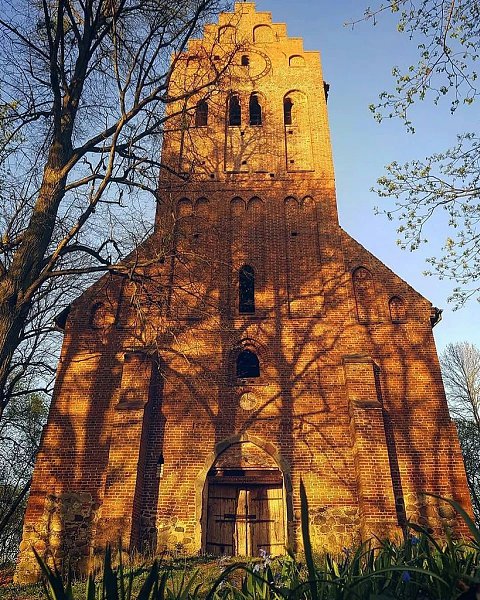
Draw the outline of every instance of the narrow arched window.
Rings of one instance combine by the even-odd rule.
[[[239,98],[237,95],[232,95],[229,100],[229,126],[241,126],[241,108]]]
[[[239,378],[256,378],[260,377],[260,366],[258,358],[256,354],[250,350],[246,349],[238,354],[236,365],[236,376]]]
[[[287,125],[291,125],[292,123],[292,110],[293,104],[292,100],[288,97],[284,99],[284,124]]]
[[[250,96],[249,107],[249,119],[250,125],[262,125],[262,111],[258,96],[259,95],[253,94]]]
[[[255,280],[254,269],[248,265],[244,265],[239,271],[239,313],[250,314],[255,312]]]
[[[249,59],[248,55],[242,55],[241,60],[241,66],[249,66]]]
[[[196,107],[195,118],[195,127],[200,127],[207,126],[208,122],[208,106],[207,101],[203,100],[198,103]]]

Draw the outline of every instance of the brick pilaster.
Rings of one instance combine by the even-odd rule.
[[[108,542],[118,542],[121,537],[123,547],[129,549],[137,543],[139,523],[139,506],[143,482],[143,474],[148,431],[149,415],[154,393],[156,367],[153,358],[139,352],[125,354],[121,385],[120,400],[116,406],[113,420],[104,498],[101,516],[99,520],[95,542],[97,548]]]
[[[380,392],[375,373],[376,366],[372,359],[366,356],[344,357],[344,366],[346,378],[354,456],[356,470],[362,538],[367,539],[374,535],[383,538],[399,532],[391,473]]]

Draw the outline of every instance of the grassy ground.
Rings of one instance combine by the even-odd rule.
[[[339,556],[313,556],[314,568],[313,578],[308,560],[295,561],[288,557],[281,559],[243,559],[200,557],[161,561],[159,572],[155,575],[157,583],[166,574],[165,593],[159,596],[145,595],[146,599],[157,597],[166,600],[204,600],[222,573],[227,577],[208,600],[456,600],[477,599],[475,586],[480,583],[480,552],[475,545],[451,542],[443,547],[433,544],[430,537],[412,537],[406,543],[398,545],[379,541],[346,551]],[[13,567],[0,573],[0,600],[47,600],[42,584],[16,587],[12,582]],[[137,600],[151,568],[151,561],[146,565],[139,564],[137,559],[136,564],[125,565],[124,581],[128,582],[128,572],[134,572],[132,592],[125,595],[126,600]],[[73,585],[72,596],[52,595],[53,599],[85,600],[87,596],[86,581],[75,581]],[[121,594],[102,596],[101,589],[97,589],[95,600],[102,598],[120,600]],[[96,576],[97,585],[102,579],[102,572]],[[317,580],[312,588],[312,579]]]
[[[202,585],[203,592],[202,596],[206,596],[209,589],[227,566],[243,562],[241,560],[206,557],[186,557],[182,559],[168,560],[162,560],[164,570],[169,573],[168,586],[175,590],[180,585],[182,578],[192,576],[194,572],[198,571],[197,577],[198,583]],[[0,600],[45,600],[46,596],[42,584],[23,586],[13,584],[14,565],[0,569]],[[143,566],[137,559],[133,564],[126,565],[126,572],[132,570],[135,574],[133,590],[138,593],[146,578],[152,562]],[[74,598],[86,598],[86,581],[79,580],[73,583]],[[241,583],[241,575],[238,573],[232,577],[232,583]],[[243,559],[249,562],[253,559]]]

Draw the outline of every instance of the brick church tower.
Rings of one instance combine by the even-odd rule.
[[[270,13],[256,12],[254,4],[246,1],[205,29],[203,40],[193,40],[172,76],[171,88],[187,90],[230,57],[231,63],[217,86],[170,108],[172,116],[164,141],[155,234],[126,260],[118,273],[103,276],[72,305],[68,318],[53,402],[37,460],[27,512],[17,574],[19,582],[38,577],[30,546],[59,561],[69,555],[85,571],[94,552],[121,537],[124,546],[231,555],[257,555],[262,548],[274,554],[301,547],[299,484],[303,479],[310,505],[311,535],[316,550],[335,550],[371,536],[398,536],[407,518],[439,531],[444,524],[462,530],[450,508],[421,493],[427,491],[470,504],[457,433],[448,413],[432,331],[439,314],[432,305],[339,227],[324,83],[318,52],[304,51],[301,38],[288,38],[285,25],[272,23]]]

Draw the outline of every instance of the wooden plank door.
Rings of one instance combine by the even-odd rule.
[[[285,547],[283,490],[281,485],[255,485],[241,484],[227,485],[210,483],[208,499],[206,551],[211,554],[220,555],[258,556],[262,549],[273,555],[283,554]]]
[[[208,497],[206,549],[207,553],[218,555],[235,555],[236,551],[235,546],[235,529],[238,501],[238,494],[239,490],[236,486],[232,486],[209,484]]]
[[[235,555],[240,556],[249,556],[251,552],[250,547],[249,503],[249,498],[250,490],[242,488],[239,488],[236,519],[235,520]]]
[[[249,521],[250,529],[250,554],[253,556],[258,556],[261,549],[265,550],[268,554],[276,555],[285,553],[285,545],[283,491],[281,485],[275,486],[270,485],[251,488],[249,496],[249,506],[248,510],[250,517]]]

